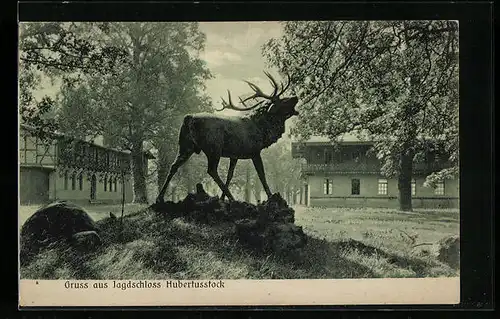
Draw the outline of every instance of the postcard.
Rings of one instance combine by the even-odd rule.
[[[19,307],[84,306],[232,306],[458,304],[460,299],[459,166],[458,22],[445,20],[361,21],[324,21],[155,22],[19,22]]]

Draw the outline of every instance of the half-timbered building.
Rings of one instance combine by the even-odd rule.
[[[109,148],[87,141],[74,139],[58,133],[51,133],[43,138],[36,136],[30,126],[21,123],[19,134],[19,195],[21,205],[37,204],[49,202],[55,200],[66,200],[78,203],[121,203],[123,195],[126,203],[133,202],[133,191],[131,173],[131,156],[130,152]]]

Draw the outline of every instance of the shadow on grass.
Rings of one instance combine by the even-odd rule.
[[[224,260],[229,263],[239,261],[246,264],[249,270],[249,279],[291,279],[306,278],[311,279],[318,278],[367,278],[376,276],[368,267],[342,257],[340,247],[335,243],[309,237],[307,247],[301,252],[294,252],[284,256],[266,255],[258,251],[241,245],[238,240],[230,224],[214,226],[209,226],[182,222],[178,223],[173,222],[170,234],[165,233],[163,238],[165,241],[191,245],[202,251],[214,253],[220,260]]]
[[[108,218],[99,222],[103,244],[100,250],[105,250],[111,245],[124,245],[123,249],[126,249],[132,252],[132,260],[136,262],[141,262],[145,267],[150,269],[157,273],[171,273],[187,268],[186,262],[179,258],[177,247],[182,243],[178,235],[180,230],[170,221],[160,217],[151,212],[145,211],[130,214],[123,220],[123,224],[120,219],[112,219]]]
[[[342,255],[342,250],[338,243],[312,237],[308,237],[307,245],[302,253],[298,255],[292,255],[282,258],[285,265],[291,265],[295,268],[303,270],[307,274],[307,278],[313,279],[314,278],[320,279],[329,278],[373,278],[377,275],[368,267],[357,262],[349,260]]]
[[[190,231],[186,229],[177,229],[176,233],[192,245],[196,245],[200,250],[211,251],[217,254],[218,258],[226,260],[230,262],[236,259],[246,262],[250,269],[249,274],[251,278],[260,279],[285,279],[368,278],[384,277],[384,273],[378,273],[368,266],[357,261],[349,259],[346,255],[350,252],[355,252],[362,260],[368,258],[383,259],[395,267],[407,270],[415,274],[411,277],[429,277],[433,272],[433,268],[438,264],[410,255],[390,253],[376,247],[351,239],[333,242],[308,236],[307,246],[301,252],[292,252],[284,256],[269,256],[247,248],[240,245],[228,226],[225,230],[220,227],[212,230],[208,236],[202,232]]]
[[[412,270],[415,273],[416,277],[424,277],[428,276],[429,272],[429,268],[433,266],[426,261],[416,257],[399,255],[387,252],[383,250],[378,248],[353,239],[349,239],[347,240],[341,241],[335,244],[337,246],[336,249],[340,251],[343,250],[351,251],[353,250],[364,256],[375,256],[387,259],[387,262],[396,266],[400,268]]]
[[[232,224],[209,225],[187,222],[180,218],[171,220],[166,220],[159,218],[155,220],[153,228],[155,248],[151,249],[142,249],[146,252],[144,256],[145,265],[153,267],[157,271],[166,271],[172,273],[185,271],[188,267],[189,260],[183,260],[178,255],[177,247],[189,247],[207,254],[214,253],[218,259],[224,261],[229,265],[235,262],[240,262],[247,266],[249,279],[285,279],[302,278],[306,279],[337,278],[373,278],[382,276],[368,266],[356,261],[347,258],[345,252],[354,251],[362,257],[384,258],[388,263],[400,268],[411,270],[418,277],[428,277],[433,265],[426,261],[413,256],[397,255],[352,239],[337,241],[329,241],[308,236],[307,246],[301,252],[295,252],[282,256],[268,255],[240,244],[236,235]]]
[[[100,279],[97,275],[93,268],[89,266],[88,262],[96,253],[86,253],[78,250],[65,243],[58,243],[48,248],[41,251],[32,262],[25,266],[21,267],[21,278],[36,279],[61,279],[59,278],[81,280]]]

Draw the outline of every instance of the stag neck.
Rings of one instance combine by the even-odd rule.
[[[278,141],[285,132],[285,124],[286,118],[276,115],[271,114],[264,110],[254,114],[249,117],[256,125],[258,129],[261,136],[262,144],[262,148],[266,148]]]

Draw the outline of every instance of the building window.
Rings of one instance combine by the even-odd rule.
[[[379,179],[378,182],[378,195],[387,195],[388,193],[388,183],[387,179]]]
[[[71,177],[71,184],[72,190],[75,190],[76,188],[76,175],[74,172]]]
[[[414,178],[411,183],[411,195],[414,196],[416,195],[416,181]]]
[[[359,150],[355,150],[351,152],[352,159],[353,161],[358,162],[360,159],[360,152]]]
[[[441,183],[437,183],[435,188],[434,190],[434,194],[437,195],[443,195],[445,194],[444,183],[445,182],[439,182]]]
[[[83,175],[81,172],[78,177],[79,183],[79,189],[80,191],[83,190]]]
[[[333,151],[328,149],[325,149],[324,152],[324,162],[325,164],[329,164],[333,162]]]
[[[117,181],[116,176],[113,181],[114,185],[114,192],[117,192]]]
[[[109,191],[112,192],[113,190],[112,185],[113,187],[113,180],[111,177],[109,180]]]
[[[64,176],[64,189],[67,190],[68,188],[68,173],[65,173]]]
[[[358,179],[352,179],[351,182],[351,195],[360,195],[360,180]]]
[[[108,191],[107,190],[108,181],[107,183],[107,178],[105,175],[104,180],[104,191]]]
[[[329,195],[333,193],[333,181],[330,179],[325,179],[324,182],[324,193],[325,195]]]

